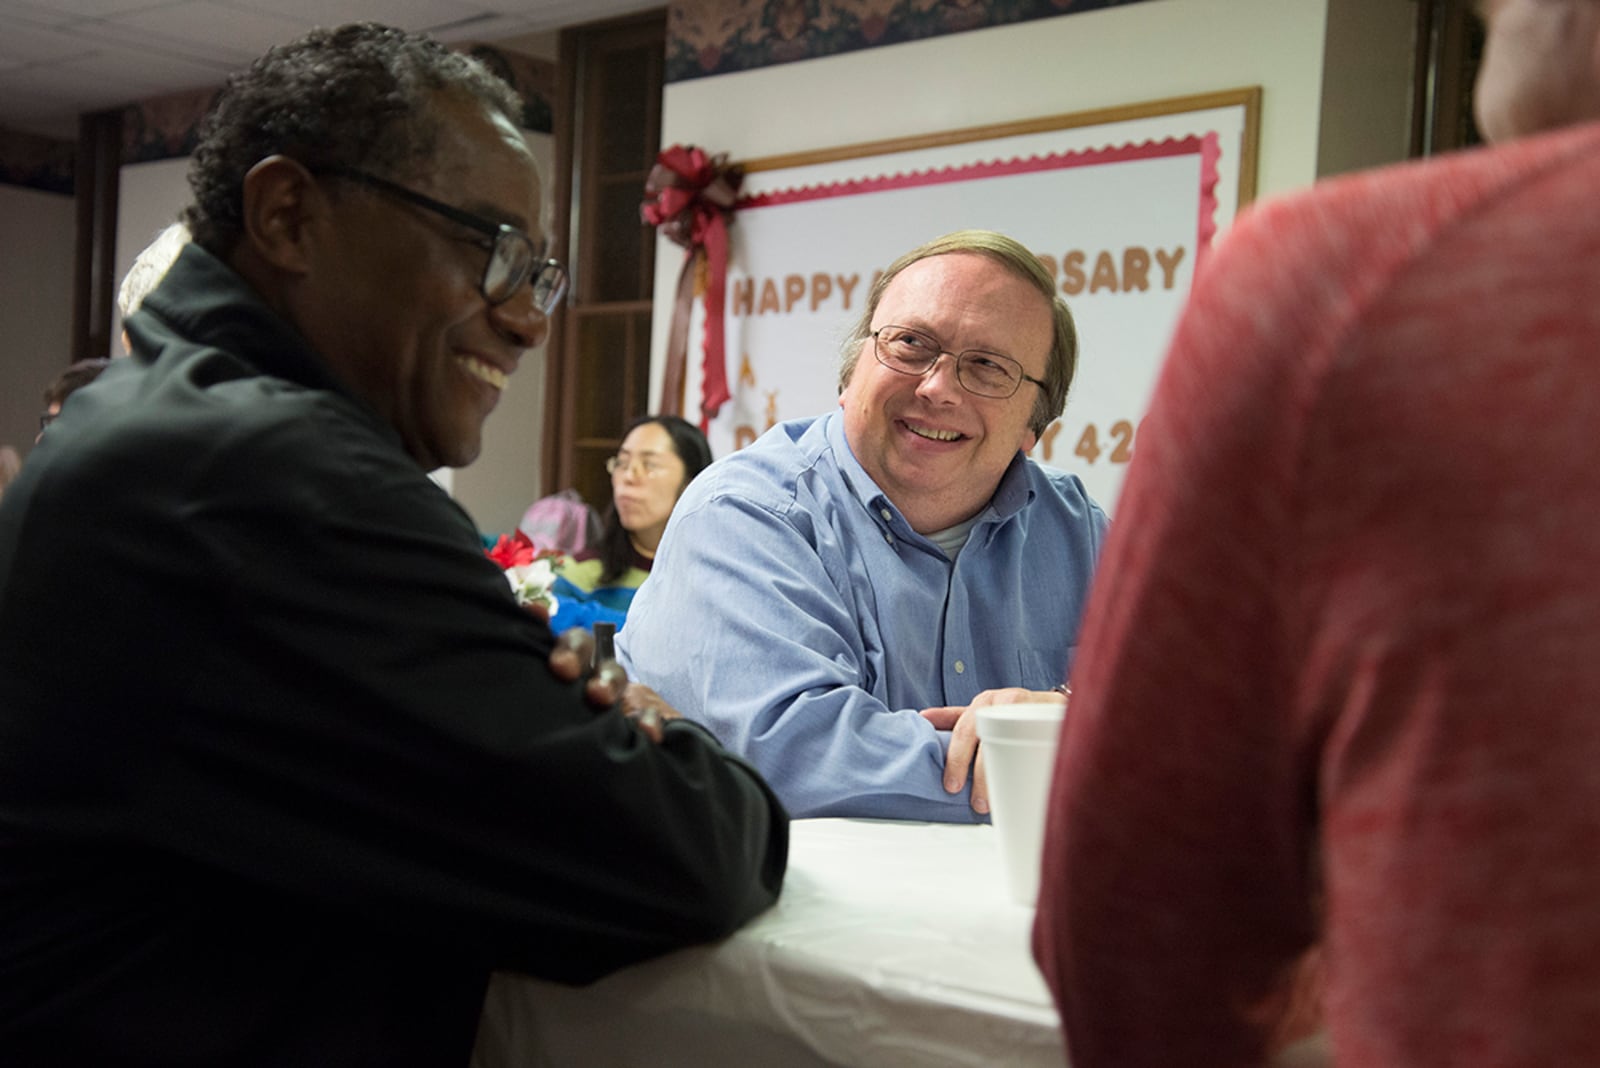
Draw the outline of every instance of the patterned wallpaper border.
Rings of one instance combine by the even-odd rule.
[[[669,10],[665,79],[669,83],[787,63],[945,35],[1130,4],[1145,0],[673,0]]]
[[[73,165],[76,147],[74,143],[16,131],[0,130],[0,184],[16,186],[54,193],[71,194],[73,190]]]

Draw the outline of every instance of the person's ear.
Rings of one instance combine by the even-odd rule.
[[[259,258],[279,269],[294,274],[304,274],[308,269],[310,252],[308,241],[310,225],[329,210],[327,198],[309,171],[297,161],[283,155],[272,155],[258,162],[246,174],[243,184],[242,240],[249,244]]]
[[[842,410],[847,407],[847,393],[854,378],[859,369],[859,353],[856,362],[851,365],[849,374],[840,381],[838,388],[837,403]]]

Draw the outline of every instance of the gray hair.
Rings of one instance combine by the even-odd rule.
[[[188,227],[183,222],[175,222],[166,227],[138,256],[121,282],[117,299],[120,316],[125,320],[138,310],[148,293],[158,285],[190,238]]]

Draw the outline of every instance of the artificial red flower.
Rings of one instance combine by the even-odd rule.
[[[539,550],[521,530],[517,530],[513,535],[500,535],[494,546],[485,550],[487,556],[504,570],[531,564],[539,554]]]

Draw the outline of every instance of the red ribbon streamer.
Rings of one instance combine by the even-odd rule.
[[[707,268],[705,299],[706,316],[700,425],[704,431],[730,395],[726,366],[724,313],[728,242],[727,224],[743,177],[742,168],[727,165],[726,154],[710,155],[698,147],[676,145],[661,152],[647,179],[641,213],[644,220],[686,250],[670,327],[660,411],[679,415],[687,357],[687,336],[694,292],[694,272],[697,259],[703,252]]]

